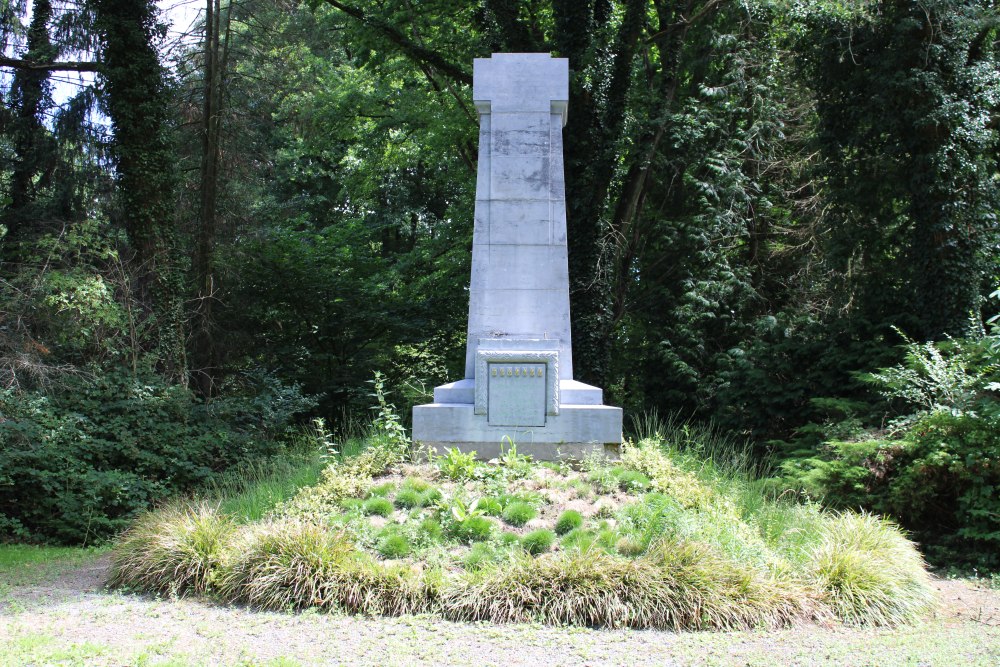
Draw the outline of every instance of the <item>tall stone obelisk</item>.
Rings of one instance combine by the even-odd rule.
[[[518,450],[542,459],[577,457],[621,443],[622,409],[602,405],[602,390],[573,380],[562,137],[568,102],[568,61],[543,54],[494,54],[491,58],[474,60],[473,96],[480,120],[479,149],[465,379],[435,388],[434,403],[413,408],[413,439],[420,447],[474,449],[485,459],[497,455],[505,435],[518,444]]]

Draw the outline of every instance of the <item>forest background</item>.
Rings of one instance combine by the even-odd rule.
[[[503,51],[542,51],[570,59],[571,91],[565,139],[574,355],[578,379],[606,387],[606,399],[633,417],[674,414],[743,436],[773,492],[793,490],[834,506],[866,508],[894,516],[922,540],[935,561],[1000,566],[1000,376],[998,212],[1000,208],[1000,18],[995,0],[313,0],[208,0],[189,33],[168,41],[163,16],[146,0],[2,0],[0,138],[0,539],[90,544],[113,535],[142,507],[200,486],[236,463],[281,454],[306,427],[337,433],[368,414],[375,371],[403,417],[438,384],[461,377],[479,126],[470,93],[472,59]],[[92,82],[56,103],[68,73],[93,72]]]

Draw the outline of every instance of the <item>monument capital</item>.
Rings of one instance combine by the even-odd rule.
[[[473,69],[473,101],[480,114],[503,113],[545,113],[560,114],[563,127],[567,120],[568,90],[568,59],[552,57],[543,53],[500,53],[488,58],[475,58]]]

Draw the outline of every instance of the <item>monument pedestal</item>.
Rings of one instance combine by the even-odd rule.
[[[418,447],[474,449],[482,459],[497,457],[506,438],[537,459],[581,458],[591,452],[616,453],[622,437],[622,409],[603,405],[602,390],[573,380],[562,141],[568,103],[568,61],[543,54],[494,54],[492,58],[474,60],[473,98],[480,117],[479,149],[465,379],[435,389],[434,403],[413,408],[413,438]]]

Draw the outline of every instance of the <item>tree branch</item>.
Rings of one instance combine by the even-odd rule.
[[[473,84],[471,74],[454,64],[446,60],[438,53],[417,44],[410,40],[395,27],[364,12],[356,7],[351,6],[337,0],[325,0],[328,4],[361,22],[375,29],[401,49],[406,56],[429,65],[456,81],[469,85]]]
[[[75,71],[82,72],[87,71],[94,72],[99,71],[100,67],[99,63],[91,61],[67,62],[53,62],[41,63],[19,59],[0,56],[0,67],[10,67],[18,69],[41,71]]]

